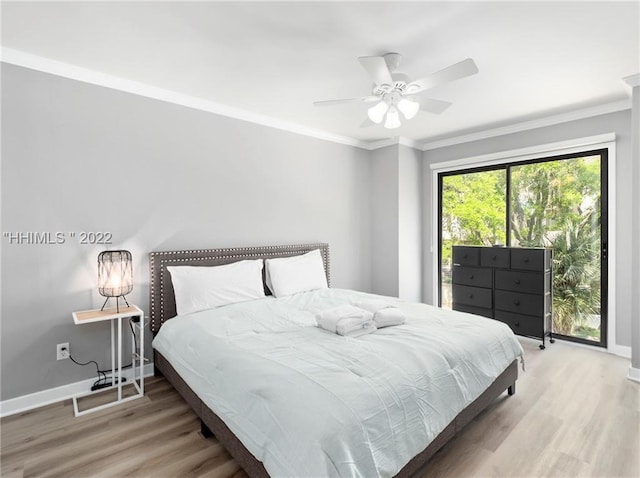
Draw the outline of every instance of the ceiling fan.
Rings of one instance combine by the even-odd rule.
[[[360,127],[364,127],[382,123],[387,128],[397,128],[401,126],[400,113],[408,120],[413,119],[420,109],[431,113],[439,114],[451,106],[450,102],[427,98],[418,100],[415,96],[439,85],[477,73],[478,69],[474,61],[469,58],[448,67],[416,81],[410,81],[407,75],[396,71],[402,58],[399,53],[388,53],[382,56],[375,56],[359,57],[358,60],[374,81],[371,95],[362,97],[321,101],[314,102],[314,106],[321,106],[355,102],[370,103],[377,103],[368,109],[368,119]]]

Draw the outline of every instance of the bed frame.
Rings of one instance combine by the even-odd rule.
[[[247,259],[286,257],[302,254],[318,248],[322,256],[328,284],[330,280],[329,247],[324,243],[278,246],[251,247],[155,252],[150,253],[150,327],[154,336],[165,321],[169,320],[176,315],[175,298],[170,276],[165,267],[179,265],[202,266],[221,265]],[[260,478],[269,476],[262,463],[250,453],[226,425],[195,393],[184,381],[162,354],[154,350],[154,366],[155,374],[164,376],[192,408],[201,420],[201,430],[205,437],[215,436],[250,477]],[[444,430],[420,453],[411,460],[395,477],[401,478],[410,477],[420,470],[432,456],[500,395],[507,389],[509,395],[513,395],[518,374],[517,361],[513,361],[477,399],[460,412]],[[265,293],[270,293],[265,284]]]

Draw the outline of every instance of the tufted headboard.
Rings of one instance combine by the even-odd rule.
[[[298,255],[317,249],[321,251],[328,285],[330,281],[329,246],[325,243],[317,243],[315,244],[290,245],[251,247],[227,248],[199,250],[165,251],[153,252],[149,254],[150,274],[150,328],[153,334],[156,334],[164,322],[176,316],[176,308],[174,292],[170,274],[166,269],[167,266],[215,266],[250,259],[286,257]],[[270,294],[265,284],[265,292]]]

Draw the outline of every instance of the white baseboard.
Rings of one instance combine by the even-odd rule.
[[[89,391],[91,387],[96,380],[95,377],[90,379],[81,381],[18,397],[0,402],[0,417],[4,417],[23,412],[36,408],[69,399],[75,395]],[[149,363],[144,365],[144,377],[152,376],[154,372],[153,363]],[[131,369],[123,370],[123,376],[131,380]]]
[[[640,368],[638,368],[630,367],[629,370],[627,378],[632,381],[640,383]]]
[[[554,339],[558,342],[574,347],[583,348],[599,352],[612,354],[618,356],[629,359],[631,359],[631,347],[619,345],[615,344],[606,348],[565,340],[556,336]],[[541,343],[541,339],[533,338],[522,336],[517,336],[519,340],[532,343]],[[553,345],[549,344],[547,340],[547,347],[553,347]]]
[[[609,353],[629,359],[631,359],[632,350],[630,346],[624,346],[616,344],[612,345],[614,346],[610,346],[606,349]]]

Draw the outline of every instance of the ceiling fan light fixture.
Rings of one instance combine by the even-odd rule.
[[[440,114],[450,106],[451,102],[426,98],[418,102],[414,95],[437,87],[446,83],[479,73],[478,68],[473,59],[468,58],[413,82],[406,74],[396,71],[401,59],[401,55],[394,53],[388,53],[382,56],[365,56],[357,58],[373,81],[371,93],[367,96],[313,102],[317,106],[351,103],[374,105],[367,110],[368,119],[361,124],[362,128],[376,124],[380,124],[387,128],[392,129],[401,127],[400,112],[403,120],[411,121],[421,110],[435,114]]]
[[[368,109],[367,115],[374,123],[379,124],[383,121],[385,115],[389,109],[389,105],[383,100],[378,103],[372,107]]]
[[[411,120],[418,112],[420,108],[420,104],[417,102],[407,98],[403,98],[398,103],[397,107],[407,120]]]
[[[385,123],[384,122],[384,127],[389,129],[393,129],[397,128],[401,126],[400,118],[399,117],[398,110],[395,106],[391,106],[388,110]]]

